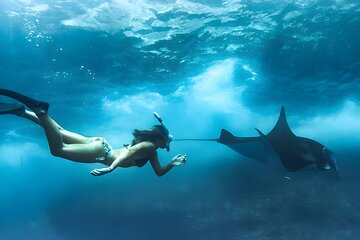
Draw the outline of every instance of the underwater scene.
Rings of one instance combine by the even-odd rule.
[[[360,2],[356,0],[107,0],[80,1],[70,0],[0,0],[0,239],[29,240],[93,240],[97,239],[152,240],[356,240],[360,238]]]

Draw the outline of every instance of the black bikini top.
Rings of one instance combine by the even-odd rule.
[[[139,159],[135,160],[135,163],[137,167],[142,167],[149,161],[148,158],[143,158],[145,159]]]
[[[137,167],[142,167],[150,160],[147,158],[142,158],[144,159],[139,159],[135,160],[135,163]],[[130,144],[123,144],[125,148],[129,147]]]

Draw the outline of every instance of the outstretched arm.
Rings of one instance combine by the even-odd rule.
[[[150,159],[150,162],[153,169],[157,176],[161,177],[162,176],[168,172],[175,166],[180,166],[185,164],[186,162],[186,155],[183,155],[179,154],[172,159],[168,164],[163,167],[161,166],[157,156],[157,155],[156,151]]]
[[[100,176],[111,172],[116,168],[117,168],[120,163],[125,160],[129,157],[129,155],[128,151],[124,151],[120,154],[119,154],[109,167],[95,169],[90,172],[92,175],[96,176]]]

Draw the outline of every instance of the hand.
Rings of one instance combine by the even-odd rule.
[[[107,168],[101,168],[92,170],[90,173],[94,176],[100,176],[111,172],[114,170],[110,167],[105,167]]]
[[[170,162],[170,164],[173,166],[181,166],[185,164],[187,159],[186,160],[186,155],[180,154],[176,155]]]

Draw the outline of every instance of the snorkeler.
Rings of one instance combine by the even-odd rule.
[[[109,167],[93,169],[90,173],[95,176],[103,175],[111,172],[118,167],[125,168],[135,166],[142,167],[149,161],[157,176],[161,176],[165,174],[175,166],[180,166],[186,164],[186,155],[179,154],[174,157],[166,166],[162,167],[159,162],[156,149],[160,148],[169,150],[169,145],[172,140],[172,136],[157,113],[153,113],[160,123],[160,125],[154,125],[150,130],[140,130],[134,129],[133,134],[134,138],[130,144],[118,149],[113,149],[107,141],[101,137],[93,137],[89,138],[66,130],[56,123],[48,114],[49,103],[39,101],[25,96],[16,92],[0,88],[0,95],[6,96],[14,99],[23,104],[15,103],[16,104],[0,103],[0,114],[11,114],[26,118],[43,127],[49,146],[52,155],[77,162],[86,163],[101,163]]]

